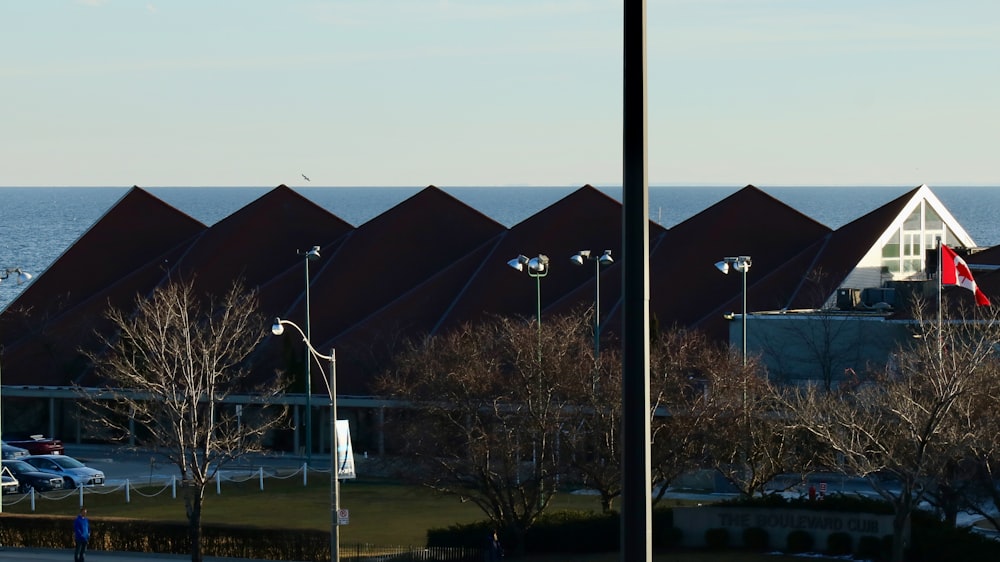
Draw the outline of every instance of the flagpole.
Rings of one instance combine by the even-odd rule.
[[[943,253],[941,236],[936,236],[937,250],[937,275],[938,323],[938,353],[939,365],[943,360],[943,306],[942,295],[943,273]]]

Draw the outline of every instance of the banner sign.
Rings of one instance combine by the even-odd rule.
[[[350,435],[348,420],[336,420],[337,440],[337,479],[352,479],[356,478],[355,465]]]

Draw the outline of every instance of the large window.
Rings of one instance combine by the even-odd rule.
[[[891,273],[894,277],[905,278],[912,277],[924,271],[925,250],[936,248],[936,238],[940,236],[943,244],[953,244],[957,238],[945,225],[942,219],[926,201],[922,201],[905,220],[902,227],[895,232],[882,248],[882,265],[885,271]]]

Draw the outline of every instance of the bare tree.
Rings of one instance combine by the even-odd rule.
[[[387,421],[390,431],[401,439],[400,445],[409,456],[406,473],[432,488],[474,502],[494,524],[506,530],[514,539],[515,549],[523,546],[523,535],[550,503],[563,468],[561,439],[569,428],[570,394],[567,384],[581,368],[589,371],[589,337],[574,337],[582,322],[565,318],[547,319],[543,327],[518,319],[498,318],[414,343],[409,352],[400,356],[397,367],[380,379],[378,386],[383,394],[406,402],[412,407],[395,411]]]
[[[571,369],[566,373],[571,376],[565,386],[570,407],[565,410],[564,430],[560,434],[563,440],[562,451],[569,477],[574,483],[599,493],[602,511],[606,513],[612,511],[614,500],[622,494],[621,451],[619,447],[621,426],[621,354],[617,347],[606,345],[597,357],[587,354],[575,373]],[[586,334],[582,331],[569,336],[586,338]]]
[[[248,378],[247,358],[265,335],[266,323],[257,313],[256,296],[236,284],[218,300],[197,295],[192,283],[172,283],[156,290],[149,298],[137,298],[134,310],[111,309],[107,315],[118,330],[112,335],[101,335],[107,351],[90,355],[103,381],[101,390],[82,393],[89,420],[101,434],[122,440],[134,435],[139,444],[164,456],[179,469],[185,492],[185,505],[190,531],[192,561],[201,562],[201,519],[205,489],[223,466],[245,454],[261,450],[263,435],[283,422],[285,411],[272,406],[274,398],[284,389],[279,377],[254,386]],[[233,398],[239,392],[254,407],[238,416]]]
[[[805,468],[801,453],[802,438],[795,429],[787,427],[783,421],[779,402],[774,399],[774,387],[754,357],[745,362],[730,350],[727,361],[716,361],[716,368],[708,373],[710,384],[705,406],[708,411],[705,420],[707,458],[713,467],[743,495],[750,496],[764,493],[767,484],[780,474]]]
[[[712,417],[716,412],[710,406],[716,381],[722,372],[726,372],[731,361],[727,350],[712,343],[701,333],[674,328],[658,334],[651,347],[650,369],[651,419],[651,473],[655,492],[654,501],[659,501],[673,482],[685,472],[706,466],[708,451],[706,447],[712,427]]]
[[[874,373],[860,385],[847,391],[828,392],[814,387],[784,394],[785,404],[795,426],[811,433],[826,447],[821,462],[846,474],[867,477],[873,487],[894,509],[893,561],[903,560],[904,534],[913,510],[969,453],[976,444],[975,403],[983,391],[995,394],[995,347],[1000,340],[995,321],[960,321],[941,324],[927,317],[923,307],[917,305],[914,337],[901,345],[892,362],[885,370]]]

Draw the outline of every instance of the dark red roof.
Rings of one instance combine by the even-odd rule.
[[[586,248],[596,255],[610,249],[616,263],[600,272],[602,331],[613,335],[620,321],[622,205],[588,184],[511,228],[506,228],[432,185],[356,228],[281,185],[209,228],[135,187],[0,315],[0,333],[5,385],[62,386],[82,379],[88,368],[78,350],[96,344],[93,335],[109,302],[122,308],[170,278],[194,277],[199,289],[222,292],[236,278],[259,290],[262,311],[270,322],[275,315],[304,325],[305,275],[303,252],[320,245],[321,259],[310,263],[310,303],[312,340],[321,351],[337,348],[340,394],[367,394],[370,378],[405,338],[438,332],[493,314],[534,317],[539,295],[543,317],[593,306],[596,269],[572,265],[569,257]],[[830,295],[912,197],[913,191],[834,231],[750,185],[668,230],[650,223],[650,312],[663,327],[672,324],[697,327],[720,339],[728,336],[723,313],[739,311],[742,297],[741,274],[722,275],[713,265],[726,256],[751,255],[747,299],[750,310],[817,307]],[[287,338],[268,338],[255,357],[259,377],[287,367],[287,351],[303,344]],[[537,280],[506,265],[516,255],[548,255],[551,273]],[[1000,294],[1000,275],[985,271],[976,277],[990,294]],[[970,263],[997,262],[988,251],[970,256]],[[315,379],[313,389],[319,393],[324,386]]]

